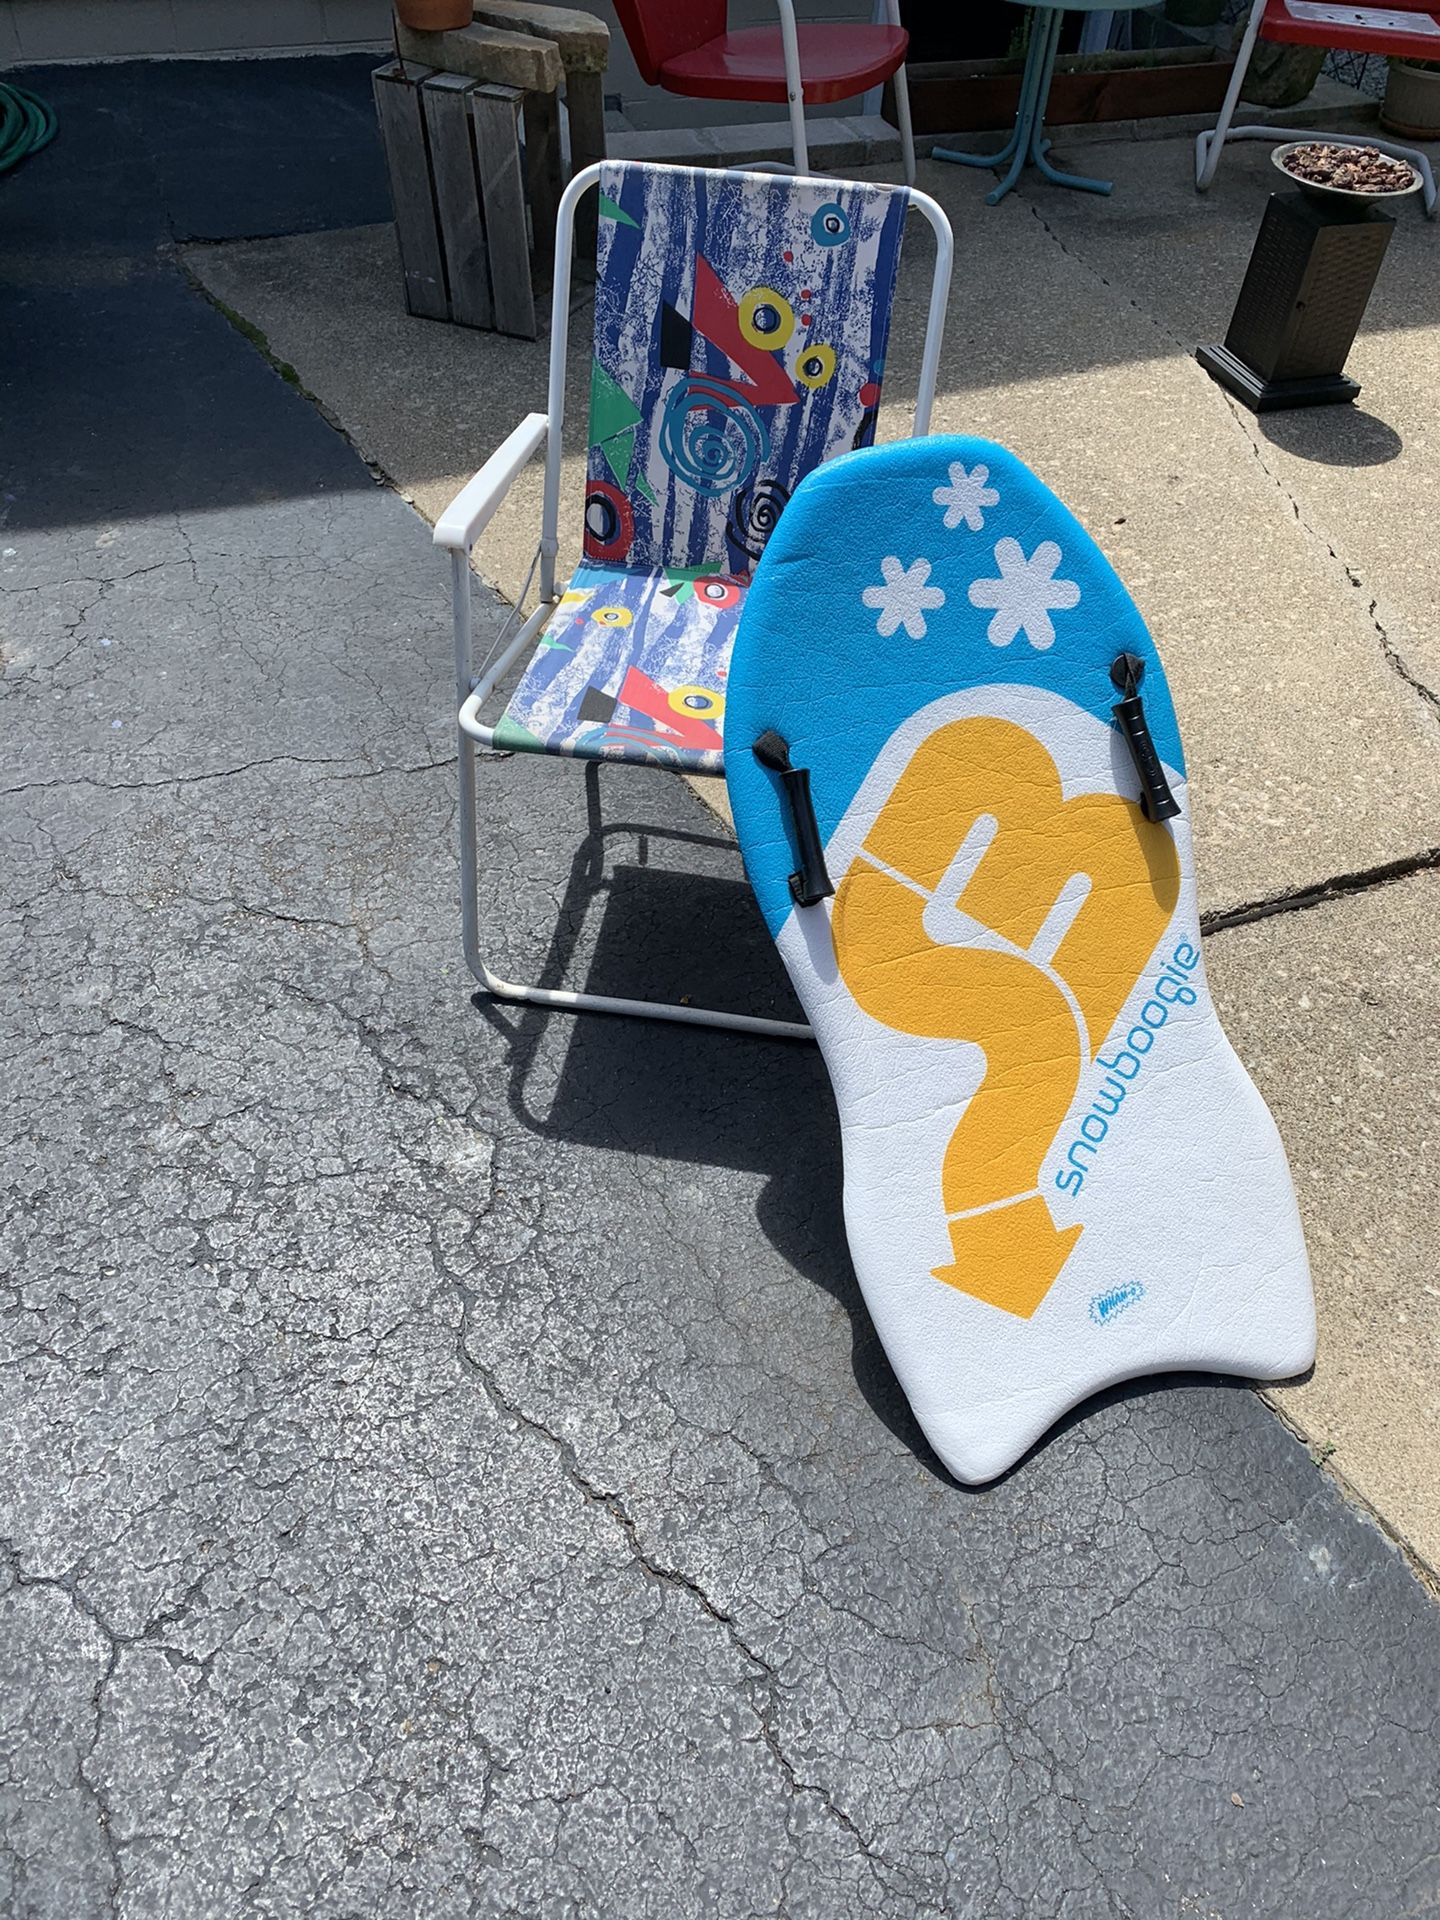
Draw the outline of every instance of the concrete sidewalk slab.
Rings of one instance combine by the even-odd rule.
[[[1206,965],[1227,1029],[1273,1109],[1291,1156],[1315,1278],[1321,1338],[1316,1367],[1306,1380],[1269,1390],[1280,1408],[1440,1577],[1440,1122],[1440,875],[1433,872],[1217,934],[1206,942]]]
[[[1393,669],[1363,605],[1266,475],[1226,402],[1194,362],[1138,307],[1126,282],[1107,282],[1059,242],[1021,198],[987,209],[972,176],[931,163],[923,175],[956,224],[958,257],[986,263],[952,300],[936,428],[986,433],[1018,451],[1068,503],[1114,561],[1166,655],[1192,773],[1202,908],[1212,912],[1418,853],[1440,842],[1440,726],[1432,709]],[[907,346],[915,352],[923,321],[911,278],[899,314]],[[1395,808],[1397,779],[1407,793],[1407,807]]]
[[[1224,400],[1272,481],[1324,554],[1332,553],[1381,641],[1433,695],[1440,694],[1440,550],[1427,518],[1430,503],[1440,498],[1440,443],[1435,390],[1440,338],[1440,230],[1413,201],[1400,208],[1392,240],[1348,368],[1363,386],[1359,405],[1307,409],[1257,418],[1228,397]],[[1233,147],[1207,196],[1196,196],[1179,144],[1144,157],[1116,142],[1094,152],[1094,167],[1117,183],[1111,199],[1035,189],[1030,203],[1062,244],[1151,317],[1181,352],[1224,337],[1267,197],[1283,186],[1262,143]]]

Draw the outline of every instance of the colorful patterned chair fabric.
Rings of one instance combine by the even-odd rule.
[[[796,485],[814,466],[874,439],[908,191],[893,187],[613,163],[603,167],[584,531],[585,561],[569,583],[494,733],[500,748],[646,763],[713,776],[722,773],[722,725],[729,656],[751,572]]]
[[[438,516],[433,540],[449,557],[455,645],[461,917],[466,966],[483,991],[503,1003],[654,1018],[758,1034],[808,1038],[807,1026],[766,1016],[575,990],[552,979],[526,984],[495,973],[484,958],[479,859],[482,802],[476,750],[498,748],[584,759],[591,777],[606,760],[719,776],[729,658],[754,567],[799,481],[830,457],[866,447],[874,440],[903,226],[911,210],[930,224],[935,244],[911,432],[929,433],[954,253],[951,225],[933,198],[910,189],[778,175],[604,163],[581,169],[562,193],[557,223],[547,408],[521,420]],[[598,190],[600,221],[582,562],[565,591],[557,577],[574,220],[581,196]],[[538,548],[539,604],[527,616],[518,605],[477,660],[472,563],[477,543],[529,461],[544,449],[545,477]],[[530,659],[498,723],[481,718],[487,702],[527,654]],[[604,862],[582,861],[587,897],[605,887]],[[586,800],[598,818],[598,780],[589,779]]]

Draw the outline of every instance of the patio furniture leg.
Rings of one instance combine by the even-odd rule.
[[[902,149],[902,161],[906,185],[914,187],[916,180],[916,161],[906,69],[903,64],[894,75],[895,102]]]
[[[798,44],[798,35],[793,0],[776,0],[780,21],[794,164],[796,172],[804,176],[809,170],[808,147],[805,125],[803,87]]]
[[[1215,128],[1201,131],[1196,139],[1196,191],[1205,191],[1213,179],[1238,103],[1265,8],[1265,0],[1254,0]]]
[[[1315,141],[1370,148],[1407,161],[1415,167],[1422,180],[1421,198],[1428,218],[1437,218],[1437,189],[1432,162],[1421,149],[1368,134],[1329,132],[1317,130],[1247,124],[1229,127],[1226,140],[1262,139],[1279,143],[1294,141],[1298,136]]]
[[[1037,39],[1047,30],[1041,27],[1041,15],[1037,14],[1032,25],[1031,39],[1022,73],[1015,125],[1010,136],[998,151],[991,153],[968,152],[938,147],[932,150],[931,158],[959,165],[997,170],[1012,159],[1025,153],[1028,137],[1028,107],[1034,81],[1038,76],[1036,54],[1044,51],[1037,44]]]
[[[916,179],[916,162],[906,68],[903,63],[895,72],[893,80],[897,122],[902,148],[902,158],[906,185],[914,187]],[[901,26],[899,0],[889,0],[883,15],[890,25]]]
[[[1016,149],[1007,172],[999,183],[986,197],[987,205],[997,205],[1017,183],[1025,166],[1035,158],[1035,142],[1043,133],[1043,115],[1047,92],[1052,74],[1063,14],[1059,9],[1044,8],[1034,11],[1015,131]]]
[[[479,985],[496,1000],[570,1011],[594,1011],[721,1028],[742,1033],[793,1039],[814,1038],[807,1024],[729,1013],[683,1005],[635,1000],[513,982],[491,971],[480,952],[478,888],[478,822],[475,782],[475,739],[461,726],[457,731],[461,905],[463,949],[468,968]],[[472,624],[469,552],[452,553],[452,602],[458,703],[463,707],[472,695]]]
[[[463,946],[468,969],[482,989],[497,1000],[571,1012],[590,1011],[690,1025],[714,1027],[764,1037],[809,1040],[814,1037],[809,1025],[682,1005],[639,1000],[512,982],[493,972],[481,956],[477,878],[478,824],[475,788],[475,743],[461,730],[458,735],[460,794],[459,818]]]
[[[1108,196],[1114,190],[1112,182],[1065,172],[1052,165],[1047,157],[1052,142],[1045,137],[1044,118],[1057,57],[1063,13],[1057,9],[1053,15],[1044,71],[1038,91],[1038,102],[1032,129],[1029,158],[1045,178],[1057,185]]]

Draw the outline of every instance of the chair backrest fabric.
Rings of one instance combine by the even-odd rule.
[[[660,83],[660,69],[664,63],[680,54],[690,52],[725,33],[727,25],[727,0],[649,0],[614,0],[618,20],[645,85],[654,86]]]
[[[585,511],[586,558],[631,569],[691,568],[748,577],[791,493],[806,474],[831,456],[871,444],[875,430],[908,194],[900,187],[607,162],[600,181],[598,266]]]

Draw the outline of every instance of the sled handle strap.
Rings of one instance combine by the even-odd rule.
[[[776,731],[767,728],[753,744],[752,751],[763,766],[779,775],[788,801],[800,869],[789,876],[790,892],[798,905],[811,906],[835,893],[826,866],[810,790],[810,772],[808,768],[796,768],[791,765],[788,744]]]
[[[1123,697],[1111,710],[1128,744],[1142,788],[1141,807],[1148,820],[1159,822],[1179,816],[1181,809],[1169,786],[1149,729],[1139,688],[1145,672],[1145,663],[1138,655],[1126,652],[1117,656],[1110,669],[1110,680]]]

